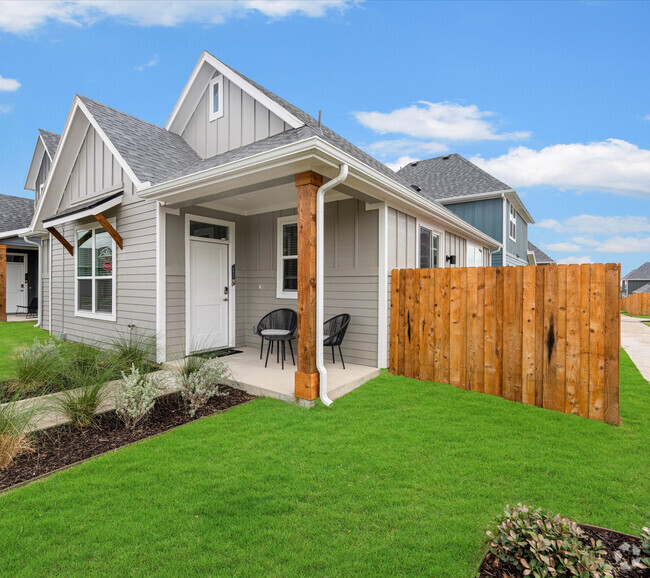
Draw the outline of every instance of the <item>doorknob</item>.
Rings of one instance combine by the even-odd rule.
[[[224,297],[223,300],[224,301],[229,301],[228,297]]]

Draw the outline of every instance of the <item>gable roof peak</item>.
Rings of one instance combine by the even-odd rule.
[[[56,133],[39,128],[38,130],[41,138],[45,146],[46,151],[51,161],[53,160],[57,150],[60,141],[61,135]]]

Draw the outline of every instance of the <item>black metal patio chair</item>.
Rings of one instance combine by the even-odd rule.
[[[263,352],[264,340],[268,341],[268,346],[265,364],[267,368],[269,354],[273,346],[277,341],[277,353],[279,362],[280,350],[282,351],[282,366],[284,369],[285,346],[288,341],[293,362],[295,366],[295,360],[292,345],[292,341],[294,337],[297,326],[297,313],[290,309],[283,308],[272,311],[263,317],[254,328],[254,333],[261,337],[260,360],[263,356]]]
[[[30,302],[31,303],[27,306],[18,305],[16,310],[16,314],[20,313],[21,308],[26,311],[26,317],[36,317],[38,313],[38,298],[34,297]]]
[[[335,352],[334,348],[338,347],[339,352],[343,369],[345,369],[345,364],[341,349],[341,345],[345,336],[351,317],[349,314],[340,314],[328,320],[324,323],[323,330],[324,338],[323,345],[332,347],[332,360],[335,364]]]

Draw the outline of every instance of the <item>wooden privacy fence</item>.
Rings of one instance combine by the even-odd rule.
[[[628,296],[622,300],[622,309],[628,313],[634,315],[645,315],[650,316],[650,293],[637,293]]]
[[[431,380],[502,397],[506,399],[591,418],[613,424],[619,424],[620,272],[620,264],[595,264],[484,268],[411,269],[392,270],[389,372],[423,380]]]

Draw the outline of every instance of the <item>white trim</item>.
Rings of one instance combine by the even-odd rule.
[[[416,238],[415,242],[416,248],[416,268],[420,268],[420,229],[421,227],[431,231],[432,234],[438,236],[438,266],[434,268],[445,268],[446,261],[444,253],[446,253],[445,246],[445,231],[432,223],[432,221],[416,217]]]
[[[52,281],[53,277],[52,266],[52,241],[53,237],[51,233],[47,233],[49,234],[48,243],[48,262],[49,278],[48,285],[48,331],[51,335],[52,329]]]
[[[511,202],[509,208],[508,214],[509,212],[508,225],[508,235],[510,240],[516,243],[517,231],[517,212],[515,207]],[[514,224],[515,235],[513,236],[511,233],[513,222]],[[514,218],[512,217],[514,212]]]
[[[24,187],[27,190],[31,190],[35,191],[36,180],[40,171],[45,155],[49,156],[47,149],[39,131],[37,141],[29,168]],[[50,164],[53,159],[50,158]],[[36,161],[38,156],[38,164]]]
[[[224,116],[223,99],[223,75],[219,75],[211,80],[209,86],[209,121],[212,122]],[[216,112],[214,110],[214,86],[219,84],[218,99],[218,108]]]
[[[276,230],[276,298],[283,299],[292,299],[297,300],[298,292],[283,290],[283,262],[285,258],[283,254],[283,229],[284,225],[293,224],[297,224],[298,219],[296,215],[277,217]],[[294,259],[293,255],[286,258]],[[297,260],[297,253],[295,257]]]
[[[96,305],[95,295],[96,291],[96,280],[106,279],[108,277],[97,277],[95,273],[95,260],[96,256],[95,245],[95,231],[103,227],[98,223],[89,223],[75,228],[74,233],[75,237],[74,252],[74,279],[75,283],[74,296],[74,316],[107,321],[112,322],[116,322],[117,302],[116,284],[117,274],[117,247],[114,239],[111,236],[112,264],[111,272],[112,290],[112,313],[99,313],[95,311]],[[82,280],[90,279],[92,288],[92,311],[82,310],[78,309],[78,259],[79,255],[78,238],[78,233],[84,231],[90,231],[93,230],[92,239],[92,254],[91,265],[92,275],[89,277],[81,277]],[[108,220],[112,226],[115,227],[115,217]]]
[[[119,196],[106,202],[103,202],[94,207],[81,211],[69,214],[53,220],[47,220],[43,222],[44,226],[49,227],[57,226],[79,220],[96,215],[121,204],[123,200],[123,196]]]
[[[166,217],[167,213],[160,202],[156,202],[156,361],[159,363],[166,361]]]
[[[187,120],[180,120],[181,126],[173,126],[195,83],[205,64],[209,65],[259,102],[293,128],[297,128],[305,124],[275,101],[242,77],[229,67],[205,50],[200,57],[165,125],[166,130],[179,134],[183,132],[191,115],[187,115]],[[188,103],[196,106],[205,89],[206,85],[201,87],[192,94],[199,96],[194,103]]]
[[[377,359],[379,368],[388,368],[388,310],[389,306],[388,295],[388,206],[384,203],[378,207],[378,218],[379,222],[378,231],[378,292],[378,350]]]
[[[20,236],[30,232],[30,228],[22,228],[24,229],[20,229],[9,231],[5,231],[1,233],[0,234],[0,239],[4,239],[16,236]]]
[[[228,346],[233,348],[236,344],[236,281],[233,285],[231,273],[232,267],[236,266],[235,259],[235,222],[222,220],[189,213],[185,213],[185,233],[184,237],[185,247],[185,343],[186,356],[193,352],[191,348],[191,299],[190,242],[192,238],[190,234],[190,220],[229,227],[228,241],[213,240],[197,237],[193,238],[197,240],[228,245],[228,264],[229,270],[227,274],[229,280],[228,311],[229,316],[228,339]]]

